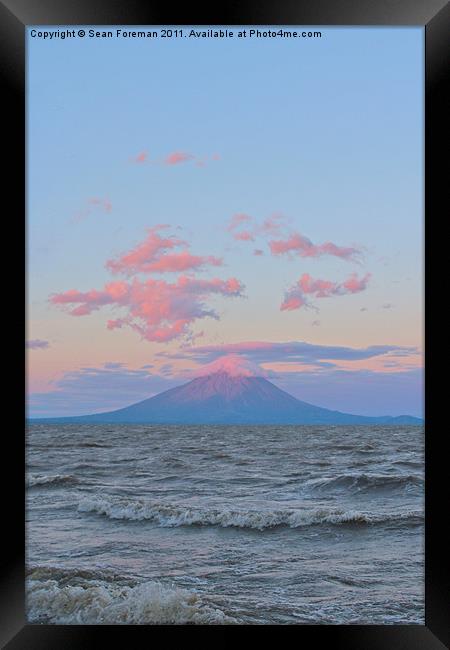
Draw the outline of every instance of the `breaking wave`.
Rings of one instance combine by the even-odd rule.
[[[344,488],[353,491],[364,491],[386,489],[409,489],[423,486],[424,481],[423,477],[415,474],[403,475],[351,474],[345,474],[336,477],[328,478],[313,479],[306,482],[306,487],[313,490],[325,490],[331,488]]]
[[[78,482],[76,478],[70,475],[64,475],[60,474],[54,475],[48,475],[30,474],[26,480],[26,487],[46,486],[66,484],[73,484]]]
[[[94,497],[86,497],[78,505],[78,512],[95,513],[113,519],[136,521],[148,520],[156,523],[161,527],[200,526],[210,526],[243,528],[261,530],[278,527],[296,528],[324,524],[371,524],[400,521],[420,524],[424,515],[420,510],[388,513],[374,513],[335,509],[316,509],[303,511],[290,509],[270,510],[266,511],[250,510],[235,511],[226,509],[206,509],[174,506],[169,504],[153,503],[137,499]]]
[[[234,624],[239,622],[212,605],[203,601],[195,592],[154,581],[133,584],[129,581],[99,572],[54,569],[50,567],[43,567],[32,570],[27,580],[27,606],[28,622],[35,623],[68,625],[111,624]]]

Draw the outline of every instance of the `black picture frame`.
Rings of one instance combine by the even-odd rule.
[[[438,428],[438,406],[435,352],[439,356],[445,354],[438,346],[436,334],[431,335],[431,305],[434,285],[440,281],[434,264],[449,255],[444,249],[439,254],[439,219],[447,192],[448,181],[444,162],[448,149],[445,131],[447,112],[444,95],[449,60],[450,6],[445,0],[327,0],[288,2],[229,2],[217,7],[207,7],[201,11],[187,4],[174,14],[167,4],[153,2],[146,4],[137,0],[93,0],[75,3],[68,0],[0,0],[0,68],[3,78],[4,131],[12,135],[11,146],[3,149],[6,183],[3,189],[12,197],[11,210],[4,218],[6,229],[15,211],[15,234],[19,258],[26,258],[24,248],[26,203],[18,198],[25,195],[25,28],[30,25],[257,25],[274,25],[423,26],[425,30],[425,244],[425,321],[427,363],[425,376],[426,420],[425,451],[426,472],[425,503],[425,625],[304,625],[283,627],[295,631],[300,642],[324,644],[329,647],[363,650],[438,650],[449,645],[447,555],[446,517],[444,504],[448,504],[448,460],[444,450],[446,432]],[[137,647],[143,641],[152,642],[154,632],[146,626],[85,626],[31,625],[25,621],[25,537],[24,440],[20,429],[23,419],[4,430],[4,471],[7,464],[14,470],[7,479],[3,470],[3,546],[0,579],[0,645],[11,650],[94,648],[112,633],[117,643]],[[24,345],[17,315],[12,326],[18,347]],[[16,403],[16,413],[24,413],[21,396]],[[243,626],[229,626],[226,637]],[[216,626],[206,626],[215,635]],[[18,315],[22,306],[16,306]]]

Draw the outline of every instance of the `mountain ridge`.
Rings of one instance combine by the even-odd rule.
[[[211,374],[195,378],[188,382],[126,407],[112,411],[81,416],[72,416],[49,418],[29,418],[30,423],[72,423],[139,424],[232,425],[246,424],[250,425],[341,424],[422,424],[423,420],[410,416],[362,416],[326,409],[300,400],[279,388],[263,377],[240,375],[233,376],[223,370]]]

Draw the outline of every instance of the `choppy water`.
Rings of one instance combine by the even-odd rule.
[[[31,425],[27,434],[27,606],[29,622],[64,624],[165,623],[230,624],[424,624],[423,485],[423,427],[408,426],[313,426],[251,427],[247,426]]]

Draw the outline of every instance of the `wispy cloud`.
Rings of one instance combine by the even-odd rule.
[[[240,213],[233,215],[227,227],[227,230],[236,241],[254,241],[255,237],[255,233],[248,229],[240,230],[241,226],[244,224],[248,225],[251,224],[252,218],[247,214]]]
[[[362,249],[351,246],[340,246],[330,241],[320,244],[315,244],[307,237],[291,229],[290,225],[291,221],[279,213],[274,213],[261,222],[251,216],[244,213],[237,213],[231,217],[226,229],[236,241],[253,241],[258,237],[266,239],[272,256],[280,256],[284,255],[292,259],[297,257],[306,258],[316,258],[324,256],[332,256],[349,261],[357,262],[361,261]]]
[[[269,247],[272,255],[279,255],[298,256],[304,258],[314,258],[324,256],[334,256],[345,260],[354,261],[358,261],[362,252],[354,247],[347,247],[339,246],[331,242],[326,242],[318,245],[314,244],[311,240],[297,232],[291,234],[287,239],[269,240]]]
[[[368,272],[364,277],[360,278],[355,274],[351,274],[343,283],[337,283],[329,280],[313,279],[309,274],[304,273],[297,282],[286,294],[283,302],[280,307],[280,311],[290,311],[311,306],[307,296],[311,295],[315,298],[327,298],[333,296],[339,296],[356,293],[366,290],[370,275]]]
[[[87,199],[85,203],[85,207],[83,208],[74,215],[72,221],[77,222],[81,221],[86,218],[96,210],[100,212],[106,213],[110,213],[112,210],[112,203],[108,198],[92,197]]]
[[[46,340],[37,339],[33,339],[25,342],[25,347],[29,349],[48,349],[49,347],[49,342]]]
[[[262,223],[258,223],[253,217],[245,213],[235,213],[230,219],[227,225],[226,229],[236,241],[252,241],[261,236],[265,237],[279,233],[285,226],[286,220],[283,215],[275,214],[268,217]]]
[[[275,213],[264,219],[259,229],[263,234],[271,236],[279,235],[282,232],[288,227],[290,220],[286,218],[283,214],[279,213]]]
[[[185,152],[181,151],[176,151],[169,154],[165,157],[164,162],[167,165],[176,165],[187,162],[195,159],[195,157],[190,153]]]
[[[251,233],[254,238],[261,235],[266,236],[272,236],[279,234],[285,230],[289,222],[289,220],[283,215],[279,213],[275,213],[266,218],[262,222],[258,222],[254,217],[245,213],[235,213],[229,220],[226,230],[235,236],[239,234],[239,229],[243,228]]]
[[[38,417],[88,414],[100,411],[105,411],[117,409],[147,398],[180,383],[179,381],[164,377],[157,373],[149,372],[153,364],[147,364],[137,369],[133,368],[122,362],[107,362],[98,367],[83,367],[66,373],[59,379],[52,382],[48,392],[36,393],[31,394],[29,400],[29,408],[31,416]]]
[[[232,355],[241,355],[257,364],[280,363],[290,363],[322,366],[326,362],[327,367],[334,366],[336,362],[345,361],[357,361],[370,359],[387,355],[391,357],[409,357],[417,355],[419,352],[417,348],[409,346],[385,345],[374,345],[361,348],[345,346],[337,346],[314,344],[303,341],[273,342],[261,341],[245,341],[243,342],[215,345],[198,346],[181,349],[175,352],[159,352],[156,357],[174,359],[187,359],[200,364],[209,363],[223,356]]]
[[[252,222],[252,217],[244,213],[235,213],[231,218],[227,227],[228,232],[233,232],[243,224],[248,224]]]
[[[148,151],[144,150],[140,152],[135,156],[131,158],[131,161],[137,164],[142,164],[148,161]]]
[[[115,274],[119,273],[129,276],[139,273],[150,273],[183,272],[191,270],[201,270],[210,266],[222,266],[222,259],[210,255],[206,256],[193,255],[187,249],[180,252],[167,252],[177,248],[189,249],[188,243],[174,236],[161,236],[159,231],[167,229],[167,226],[161,225],[148,229],[148,236],[132,249],[115,259],[111,259],[106,262],[106,268]]]
[[[187,163],[191,163],[198,167],[205,167],[210,162],[214,162],[220,160],[220,155],[216,153],[209,156],[207,155],[199,156],[189,152],[180,150],[172,151],[160,158],[150,159],[147,150],[143,150],[137,154],[133,156],[129,159],[132,163],[140,165],[146,164],[170,166],[175,166]]]

